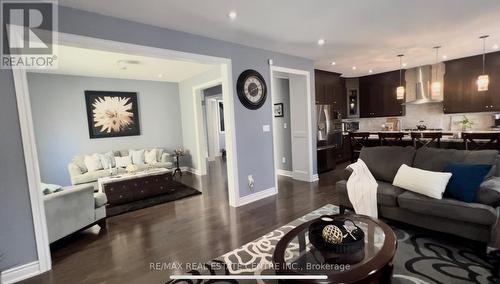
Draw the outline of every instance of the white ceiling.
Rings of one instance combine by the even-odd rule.
[[[481,53],[482,48],[478,36],[485,34],[490,34],[487,44],[489,51],[495,43],[500,44],[500,1],[496,0],[324,0],[259,0],[247,1],[225,0],[85,0],[58,0],[61,5],[67,6],[153,25],[281,52],[313,59],[317,68],[342,73],[346,76],[366,75],[371,68],[376,73],[400,68],[396,54],[405,53],[405,61],[409,67],[433,63],[435,55],[432,46],[442,45],[441,55],[446,54],[449,59],[462,57]],[[236,11],[238,16],[233,22],[226,16],[230,10]],[[319,38],[324,38],[327,42],[321,48],[316,44]],[[335,66],[329,65],[333,61],[337,62]],[[356,66],[357,70],[352,70],[352,66]]]
[[[150,57],[130,55],[112,52],[60,45],[57,46],[58,62],[58,67],[55,69],[42,69],[30,70],[30,72],[47,73],[112,78],[173,82],[179,82],[207,71],[215,66],[176,60],[161,59]],[[124,63],[119,61],[132,61],[136,64]]]

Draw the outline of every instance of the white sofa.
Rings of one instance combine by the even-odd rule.
[[[84,161],[85,155],[76,155],[68,165],[68,169],[71,181],[73,185],[92,183],[96,182],[100,177],[106,177],[111,175],[110,168],[93,171],[89,171],[86,166]],[[166,168],[168,169],[173,168],[172,156],[163,149],[163,153],[158,158],[158,162],[150,164],[135,164],[136,171],[141,171],[151,167],[156,168]],[[129,150],[121,150],[117,151],[112,151],[115,157],[124,157],[129,155]],[[124,173],[128,171],[124,168],[118,168],[114,167],[116,168],[112,168],[113,173]],[[146,150],[152,150],[150,149],[143,149]]]

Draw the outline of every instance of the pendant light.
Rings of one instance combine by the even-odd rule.
[[[477,83],[478,91],[480,92],[484,91],[488,91],[489,79],[489,75],[485,74],[485,42],[489,35],[484,35],[480,37],[479,38],[483,40],[483,47],[482,66],[482,75],[478,76]]]
[[[400,58],[400,80],[399,85],[396,90],[397,100],[401,100],[404,99],[405,91],[405,89],[403,85],[402,84],[402,57],[405,55],[401,54],[397,56]]]
[[[436,59],[436,64],[435,77],[433,82],[431,85],[431,91],[433,96],[439,96],[441,92],[442,86],[441,82],[438,80],[439,62],[438,51],[441,46],[437,46],[433,47],[435,49]]]

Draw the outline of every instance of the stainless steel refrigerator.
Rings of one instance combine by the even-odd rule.
[[[342,149],[342,121],[339,113],[335,111],[333,105],[316,105],[317,127],[317,150],[318,172],[324,172],[335,169],[336,160],[335,159],[335,151]]]

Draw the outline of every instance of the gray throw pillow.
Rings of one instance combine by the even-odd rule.
[[[494,207],[500,206],[500,177],[492,177],[492,178],[485,180],[481,185],[479,190],[477,194],[477,202],[483,204],[488,205]]]

